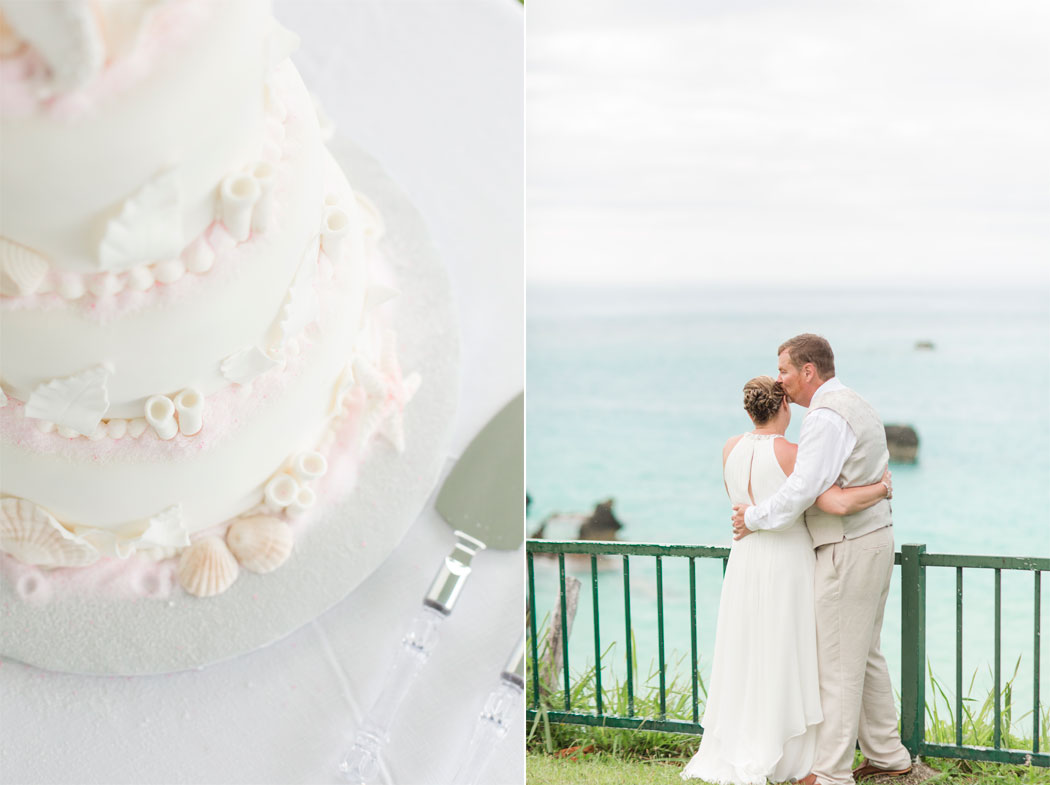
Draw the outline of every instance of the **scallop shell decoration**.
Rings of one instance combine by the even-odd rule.
[[[34,294],[41,286],[47,274],[49,267],[47,260],[32,249],[4,238],[0,238],[0,294],[7,296],[21,296]]]
[[[233,584],[238,574],[238,563],[221,538],[213,536],[197,541],[183,551],[177,567],[177,574],[180,585],[189,593],[198,597],[206,597],[221,594]]]
[[[0,548],[25,564],[47,567],[76,567],[88,565],[98,560],[100,553],[84,539],[68,531],[52,516],[29,500],[12,497],[0,499]]]
[[[294,536],[291,527],[281,519],[269,516],[253,516],[236,520],[229,528],[226,535],[226,543],[242,567],[252,572],[263,574],[275,570],[287,560],[293,548]]]

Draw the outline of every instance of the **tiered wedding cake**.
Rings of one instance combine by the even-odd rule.
[[[356,195],[324,145],[314,105],[288,57],[296,39],[274,22],[264,0],[0,0],[0,426],[0,548],[21,567],[90,569],[120,559],[176,560],[178,581],[190,593],[203,597],[225,591],[242,568],[264,573],[279,566],[292,548],[297,521],[310,514],[332,458],[356,457],[375,432],[401,445],[401,409],[419,382],[417,375],[402,378],[380,304],[395,294],[376,253],[382,221],[366,200]]]

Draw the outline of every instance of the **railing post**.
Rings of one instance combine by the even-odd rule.
[[[921,561],[926,549],[925,544],[908,544],[901,546],[901,734],[903,743],[913,758],[919,755],[924,738],[925,704],[925,627],[926,593],[925,568]]]

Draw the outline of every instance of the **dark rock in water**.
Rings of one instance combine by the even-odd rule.
[[[886,436],[891,462],[902,463],[916,463],[919,444],[919,438],[915,429],[909,425],[901,425],[891,424],[885,426]]]
[[[927,340],[921,340],[916,342],[914,346],[915,350],[922,350],[931,351],[935,349],[935,345],[933,341]]]
[[[598,504],[591,515],[580,525],[578,540],[615,540],[619,529],[623,528],[623,524],[616,518],[612,511],[614,500],[610,498]]]

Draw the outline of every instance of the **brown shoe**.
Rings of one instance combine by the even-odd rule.
[[[796,780],[797,785],[819,785],[816,778],[816,774],[811,773],[800,779]]]
[[[852,771],[855,781],[859,782],[864,779],[879,776],[901,776],[911,772],[911,764],[906,768],[898,770],[890,770],[877,767],[867,762],[865,762]]]

